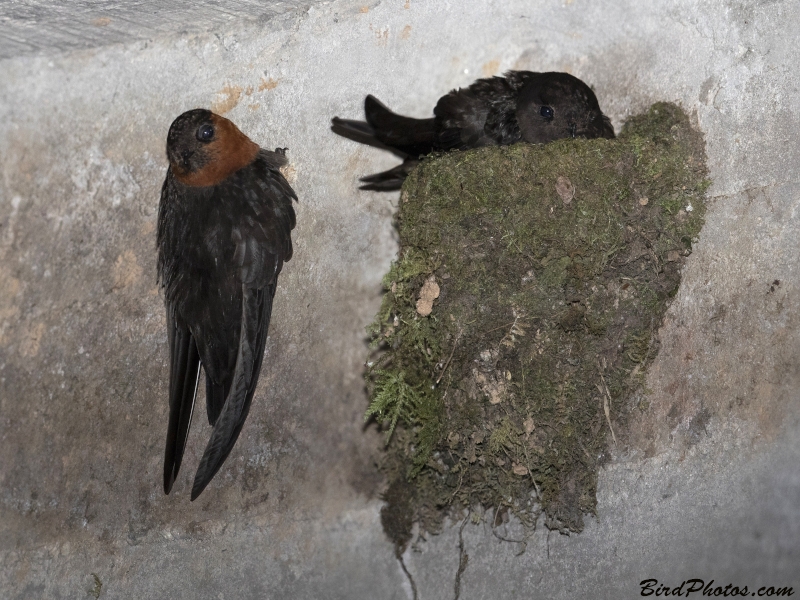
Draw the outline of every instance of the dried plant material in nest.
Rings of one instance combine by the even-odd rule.
[[[646,114],[630,119],[617,140],[564,140],[545,145],[521,144],[445,154],[424,161],[405,182],[398,217],[401,252],[384,281],[387,292],[371,330],[378,354],[367,375],[372,400],[368,413],[387,425],[388,441],[382,468],[393,483],[385,497],[392,522],[419,522],[423,531],[437,531],[448,511],[477,506],[512,512],[532,527],[543,510],[549,527],[580,532],[584,513],[595,511],[597,471],[612,445],[624,443],[627,416],[641,390],[646,369],[658,351],[657,333],[667,306],[679,287],[681,269],[702,226],[707,185],[703,139],[677,106],[657,103]],[[395,503],[391,490],[403,488]]]
[[[416,307],[417,314],[423,317],[427,317],[432,312],[434,300],[438,298],[440,293],[440,288],[436,281],[435,275],[432,275],[426,279],[420,291],[419,299],[417,300]]]
[[[569,204],[575,196],[575,189],[569,179],[563,176],[559,176],[556,183],[556,192],[565,204]]]

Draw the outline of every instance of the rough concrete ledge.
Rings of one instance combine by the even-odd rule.
[[[266,2],[255,0],[228,0],[221,2],[210,0],[173,0],[167,3],[156,0],[138,0],[132,3],[121,0],[76,0],[66,3],[55,0],[10,0],[0,4],[0,59],[29,55],[88,49],[138,40],[149,40],[179,35],[215,32],[235,22],[247,21],[264,23],[277,16],[293,12],[299,13],[320,0],[273,0]]]
[[[635,597],[641,580],[654,576],[673,586],[694,577],[751,586],[800,586],[800,461],[799,187],[798,183],[800,103],[794,24],[800,21],[800,6],[788,0],[759,5],[730,0],[608,3],[502,0],[360,2],[338,0],[262,20],[231,21],[207,33],[178,35],[93,49],[0,61],[0,463],[0,589],[7,598],[137,597],[204,598],[408,598],[411,590],[379,526],[380,485],[372,465],[381,438],[362,424],[364,329],[378,307],[380,279],[395,251],[391,224],[394,196],[356,192],[356,178],[392,166],[393,158],[330,134],[330,116],[359,117],[364,94],[373,93],[399,112],[426,117],[439,96],[454,87],[511,68],[569,71],[591,83],[615,124],[659,100],[679,102],[705,134],[713,184],[706,224],[661,331],[662,350],[648,378],[650,410],[634,425],[632,445],[616,449],[614,462],[601,474],[598,515],[579,536],[563,537],[540,529],[519,557],[519,544],[500,544],[484,525],[464,528],[464,546],[470,557],[459,597]],[[177,113],[206,105],[227,115],[265,147],[288,146],[300,198],[295,256],[282,273],[260,390],[233,456],[197,503],[187,500],[191,473],[208,435],[207,425],[193,430],[183,475],[169,498],[158,487],[166,413],[166,346],[162,302],[155,285],[154,231],[166,130]],[[413,545],[404,558],[423,598],[451,598],[458,559],[458,528]]]

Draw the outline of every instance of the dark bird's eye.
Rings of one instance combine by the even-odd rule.
[[[206,142],[210,141],[214,135],[214,129],[212,125],[208,124],[203,124],[197,131],[196,136],[199,141]]]
[[[548,119],[552,119],[554,115],[554,113],[553,109],[549,106],[542,106],[540,109],[540,115],[545,118]]]

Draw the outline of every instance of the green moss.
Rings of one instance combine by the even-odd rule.
[[[96,599],[100,597],[102,590],[102,583],[100,579],[96,573],[91,573],[94,581],[93,589],[88,590],[87,594],[94,597]]]
[[[610,427],[620,440],[629,410],[647,410],[642,388],[644,372],[658,350],[657,332],[665,311],[680,282],[680,269],[702,227],[707,185],[703,140],[677,106],[657,103],[646,114],[630,119],[617,140],[564,140],[545,145],[516,145],[445,154],[425,160],[404,184],[397,220],[402,252],[383,282],[387,290],[379,313],[369,331],[381,354],[367,372],[371,403],[367,413],[387,426],[387,451],[383,467],[392,483],[386,496],[395,522],[418,521],[425,530],[437,530],[448,511],[477,505],[512,511],[531,526],[543,510],[550,526],[579,532],[583,513],[594,512],[597,471],[611,441]],[[417,313],[417,299],[425,281],[433,275],[441,290],[430,316]],[[392,502],[391,489],[403,490],[403,502]],[[397,506],[411,513],[398,517]]]

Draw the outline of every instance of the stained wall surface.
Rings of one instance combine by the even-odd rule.
[[[226,0],[222,2],[214,0],[173,0],[166,2],[155,0],[72,0],[68,2],[57,0],[5,0],[0,7],[0,59],[35,54],[48,54],[165,36],[215,32],[234,22],[265,22],[284,13],[303,11],[320,0]]]
[[[381,436],[363,424],[365,331],[380,301],[380,280],[396,250],[391,221],[397,195],[356,191],[357,177],[395,164],[392,157],[332,135],[330,116],[360,117],[367,92],[411,116],[428,116],[437,98],[448,90],[509,69],[566,70],[590,82],[615,126],[659,99],[680,103],[705,135],[712,181],[707,220],[661,331],[662,348],[648,378],[647,410],[638,415],[601,473],[598,511],[582,534],[565,537],[541,527],[523,545],[516,525],[467,525],[461,535],[468,563],[460,579],[459,598],[638,598],[640,581],[653,577],[673,587],[695,577],[727,586],[800,586],[800,268],[800,184],[795,170],[800,161],[800,52],[796,45],[797,2],[682,1],[665,2],[361,0],[311,3],[175,3],[169,20],[142,4],[142,17],[117,37],[20,35],[18,19],[0,38],[0,161],[0,589],[4,598],[411,598],[412,589],[379,525],[381,481],[374,467]],[[299,199],[294,257],[281,274],[261,382],[250,416],[230,459],[198,501],[189,503],[191,477],[209,434],[209,426],[196,418],[181,476],[168,498],[159,487],[166,418],[167,353],[163,304],[156,285],[154,236],[167,128],[176,114],[199,105],[226,115],[263,147],[288,147]],[[403,557],[421,598],[452,598],[459,561],[459,524],[437,536],[416,539]],[[111,19],[113,3],[84,3],[64,19]],[[200,29],[178,26],[205,11],[211,15]],[[56,27],[45,10],[31,28]],[[0,8],[5,23],[22,2]]]

